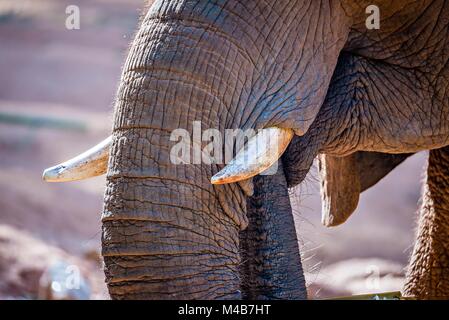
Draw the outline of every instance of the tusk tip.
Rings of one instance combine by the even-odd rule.
[[[64,182],[81,180],[101,175],[107,172],[107,164],[109,157],[109,151],[112,139],[110,135],[108,138],[81,154],[71,159],[52,167],[45,169],[42,177],[45,182]]]
[[[51,167],[44,170],[42,177],[43,180],[47,182],[59,182],[61,174],[64,172],[65,168],[66,167],[61,165],[58,165]]]
[[[221,181],[224,180],[220,177],[213,176],[210,181],[212,183],[210,184],[217,185],[225,183]]]
[[[248,179],[263,172],[275,163],[285,151],[294,135],[293,130],[271,127],[262,130],[249,140],[245,147],[241,149],[233,159],[220,171],[211,178],[210,182],[214,185],[232,183]]]
[[[227,172],[226,168],[224,168],[224,169],[213,176],[211,178],[211,184],[216,185],[218,185],[232,183],[247,179],[247,177],[243,177],[237,176],[231,173]]]

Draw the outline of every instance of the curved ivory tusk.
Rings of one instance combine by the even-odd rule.
[[[251,178],[267,169],[277,161],[283,153],[292,139],[294,134],[293,130],[271,127],[262,130],[248,141],[244,148],[238,152],[236,156],[220,171],[211,178],[211,184],[223,184],[235,182]]]
[[[112,139],[110,135],[109,137],[85,152],[67,161],[47,169],[43,172],[43,179],[48,182],[60,182],[80,180],[104,174],[107,170],[107,166],[109,155],[109,151]]]

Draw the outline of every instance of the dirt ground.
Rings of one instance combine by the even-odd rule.
[[[0,8],[0,116],[0,161],[0,298],[38,298],[39,277],[56,261],[66,261],[80,266],[83,275],[91,285],[90,299],[107,298],[101,267],[96,258],[100,249],[100,216],[105,177],[63,184],[45,184],[41,179],[42,169],[67,159],[100,141],[110,131],[113,100],[122,65],[144,4],[141,0],[20,0],[1,0]],[[400,289],[403,279],[403,271],[411,251],[424,164],[426,155],[421,153],[409,159],[384,180],[363,195],[357,212],[342,226],[330,229],[320,225],[320,203],[315,175],[311,174],[305,183],[291,193],[309,288],[313,297],[322,298],[331,296]],[[78,4],[81,10],[81,30],[67,30],[65,26],[65,7],[70,4]],[[4,114],[18,116],[19,123],[4,120]],[[54,125],[62,121],[65,126]],[[29,116],[34,117],[32,122],[27,120]]]

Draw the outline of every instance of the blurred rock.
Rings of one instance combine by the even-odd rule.
[[[78,266],[69,264],[65,261],[60,260],[52,264],[42,275],[39,282],[39,288],[38,299],[43,300],[88,300],[91,296],[91,289],[89,284],[85,278],[81,273]]]
[[[100,268],[92,263],[71,255],[60,249],[47,244],[25,232],[6,225],[0,225],[0,299],[85,299],[92,298],[96,299],[107,298],[104,282],[104,275]]]

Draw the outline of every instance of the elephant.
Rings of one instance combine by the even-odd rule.
[[[318,156],[323,205],[322,220],[325,225],[334,226],[344,222],[356,208],[360,193],[374,185],[410,155],[423,150],[430,150],[424,198],[415,246],[403,294],[419,298],[447,297],[449,293],[448,217],[449,213],[449,90],[449,4],[443,0],[403,1],[303,0],[290,1],[224,0],[158,0],[150,3],[132,43],[122,73],[115,103],[112,136],[79,156],[46,170],[43,178],[48,181],[71,181],[106,173],[107,180],[102,217],[102,252],[109,294],[115,299],[306,299],[306,289],[288,191],[303,180]],[[196,120],[207,130],[214,129],[224,135],[228,129],[257,130],[257,134],[248,138],[242,148],[231,145],[236,153],[228,163],[173,163],[171,156],[173,146],[172,133],[181,127],[192,136]],[[377,11],[378,23],[369,24],[370,13]],[[273,175],[264,174],[276,165]]]

